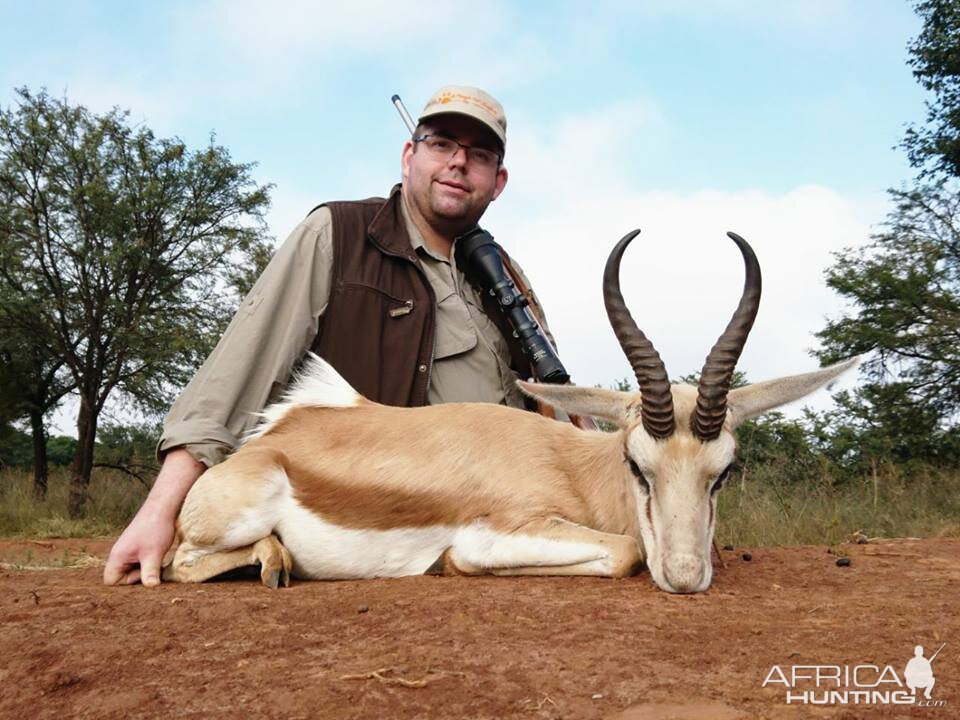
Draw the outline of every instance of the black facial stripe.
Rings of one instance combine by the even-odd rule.
[[[648,480],[647,480],[637,464],[633,459],[626,455],[625,454],[625,459],[632,473],[640,484],[645,488],[649,495],[650,487]]]
[[[652,515],[652,506],[653,498],[649,494],[644,505],[646,514],[649,524],[650,532],[654,542],[654,546],[656,546],[656,532]]]
[[[734,467],[734,463],[731,463],[722,471],[711,488],[711,493],[715,493],[719,491],[729,476]]]

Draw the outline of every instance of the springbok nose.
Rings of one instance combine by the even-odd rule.
[[[705,570],[705,562],[698,556],[687,554],[674,554],[665,556],[663,564],[664,575],[666,580],[674,592],[681,593],[693,592],[702,582]]]

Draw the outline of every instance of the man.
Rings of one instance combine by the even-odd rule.
[[[217,347],[172,407],[157,450],[163,465],[147,500],[112,549],[104,571],[104,583],[158,585],[162,557],[173,541],[176,516],[190,488],[205,469],[221,461],[257,422],[256,414],[280,395],[306,351],[313,350],[332,363],[359,392],[376,401],[397,406],[459,401],[485,401],[523,407],[512,368],[521,362],[500,316],[452,263],[455,239],[475,226],[490,203],[502,193],[509,175],[502,163],[506,138],[506,120],[500,103],[477,87],[444,87],[427,102],[415,133],[402,150],[402,183],[385,199],[320,205],[294,230],[244,301]]]
[[[907,685],[915,697],[918,688],[924,689],[924,697],[928,700],[932,699],[932,690],[935,684],[935,680],[932,670],[932,662],[939,653],[939,649],[929,660],[923,656],[924,647],[919,645],[915,647],[915,656],[908,661],[904,671],[904,677]]]

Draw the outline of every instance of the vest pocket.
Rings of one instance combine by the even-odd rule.
[[[344,292],[362,292],[369,293],[378,297],[385,309],[386,315],[390,318],[401,318],[411,313],[415,307],[415,303],[414,299],[406,299],[398,298],[376,287],[360,283],[345,282],[342,286]]]

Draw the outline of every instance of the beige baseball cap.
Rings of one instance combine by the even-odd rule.
[[[477,120],[489,128],[500,141],[504,149],[506,144],[506,119],[502,105],[493,97],[479,88],[468,86],[444,86],[435,92],[428,101],[420,115],[419,122],[436,115],[453,113],[465,115]]]

